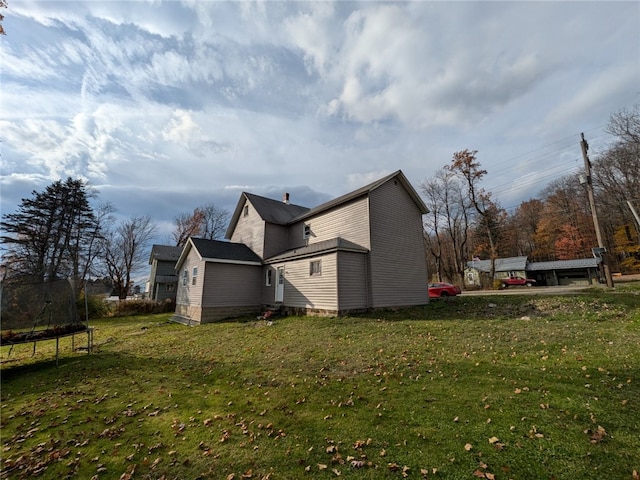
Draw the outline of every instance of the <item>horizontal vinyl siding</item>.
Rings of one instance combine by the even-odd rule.
[[[202,301],[203,282],[205,273],[206,263],[197,256],[196,250],[192,248],[177,273],[178,279],[176,301],[178,305],[200,306]],[[194,266],[198,268],[197,284],[192,286],[192,275]],[[183,285],[183,273],[186,268],[188,273],[186,285]]]
[[[367,276],[367,255],[362,253],[346,252],[342,251],[338,253],[338,287],[339,297],[338,310],[343,311],[353,309],[360,309],[369,307],[369,298]]]
[[[368,202],[366,195],[350,202],[292,225],[290,229],[290,248],[295,248],[306,244],[303,234],[304,224],[311,225],[311,235],[308,240],[309,244],[315,243],[339,237],[370,249],[369,230]]]
[[[246,202],[245,206],[248,205],[248,215],[244,216],[244,205],[241,212],[236,226],[230,239],[231,242],[239,243],[243,243],[259,256],[264,259],[264,247],[265,223],[253,207],[250,202]]]
[[[264,254],[263,259],[276,255],[288,249],[289,248],[288,241],[288,231],[287,227],[268,223],[265,223],[265,231]]]
[[[428,303],[428,278],[423,237],[422,214],[400,182],[390,181],[370,192],[371,220],[371,286],[373,307],[416,305]]]
[[[157,276],[166,275],[176,275],[175,265],[176,261],[156,261],[156,269],[155,271]]]
[[[205,292],[202,303],[203,307],[257,306],[261,304],[261,293],[262,267],[258,266],[208,262],[206,271],[204,288]]]
[[[333,252],[327,255],[302,259],[285,263],[285,276],[284,305],[291,307],[316,309],[337,310],[337,294],[336,267],[337,253]],[[309,275],[310,261],[321,260],[322,275]]]

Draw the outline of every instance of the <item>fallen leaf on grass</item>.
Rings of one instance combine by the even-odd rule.
[[[600,442],[604,440],[607,435],[606,430],[601,426],[597,426],[597,430],[593,431],[589,429],[585,431],[585,433],[589,434],[591,443],[595,444]]]
[[[466,445],[465,443],[464,449],[467,451],[471,451],[473,447],[472,444],[468,443]]]

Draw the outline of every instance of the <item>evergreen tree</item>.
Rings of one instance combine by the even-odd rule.
[[[5,264],[9,276],[22,276],[27,275],[38,281],[52,281],[62,278],[71,278],[82,281],[87,274],[95,255],[95,239],[101,235],[101,227],[88,200],[95,196],[82,180],[69,178],[65,181],[59,180],[50,185],[42,192],[33,191],[31,198],[22,199],[21,203],[15,213],[4,215],[1,222],[2,234],[0,241],[6,245],[4,255]]]

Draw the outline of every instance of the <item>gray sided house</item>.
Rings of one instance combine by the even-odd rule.
[[[428,304],[427,275],[421,216],[428,210],[401,170],[390,175],[357,190],[313,208],[290,204],[287,193],[282,202],[242,192],[226,234],[227,242],[191,238],[176,265],[179,276],[176,315],[181,322],[205,323],[243,314],[258,312],[267,306],[280,307],[288,312],[322,315],[334,315],[366,309]]]
[[[601,276],[599,270],[600,258],[587,258],[555,261],[537,262],[529,262],[526,256],[513,257],[495,259],[495,279],[501,279],[510,276],[517,276],[535,279],[537,285],[555,286],[562,285],[584,285],[597,284]],[[488,276],[490,269],[490,260],[476,260],[467,263],[465,271],[465,285],[469,287],[480,286],[480,275]]]
[[[511,257],[495,259],[495,273],[494,278],[499,279],[506,278],[510,276],[517,276],[526,277],[527,256],[519,256],[517,257]],[[467,267],[465,270],[465,285],[471,287],[482,285],[481,274],[488,275],[491,271],[491,260],[475,260],[471,262],[467,262]]]
[[[175,265],[182,251],[181,247],[161,245],[153,245],[151,251],[149,262],[151,269],[148,288],[147,289],[149,299],[154,301],[175,300],[176,296],[178,279],[176,274]]]

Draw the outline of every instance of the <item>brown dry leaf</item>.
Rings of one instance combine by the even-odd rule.
[[[409,475],[410,468],[409,467],[405,465],[402,469],[402,476],[405,478],[407,478]]]
[[[633,470],[632,475],[632,479],[635,480],[640,480],[640,475],[637,470]]]
[[[389,463],[388,466],[389,470],[394,471],[394,472],[399,470],[400,468],[398,464],[396,463]]]
[[[233,473],[229,474],[226,478],[226,480],[233,480],[235,478],[235,474]]]
[[[473,447],[472,444],[468,443],[466,445],[465,443],[464,449],[467,451],[471,451]]]
[[[499,440],[497,437],[494,436],[488,439],[489,443],[493,445],[494,444],[500,441]]]
[[[495,476],[494,474],[489,472],[485,472],[485,477],[489,480],[495,480]]]
[[[473,472],[473,476],[479,478],[486,478],[485,475],[485,473],[478,469]]]
[[[607,435],[606,431],[603,427],[599,425],[596,431],[592,431],[590,430],[586,431],[591,434],[590,435],[591,443],[598,443],[604,440],[604,439]]]
[[[337,476],[340,476],[341,474],[341,473],[338,469],[334,468],[333,470],[332,468],[332,472]]]
[[[242,475],[241,478],[245,479],[252,478],[253,476],[253,474],[252,469],[250,469]]]
[[[329,467],[325,464],[317,464],[319,470],[325,470]]]

